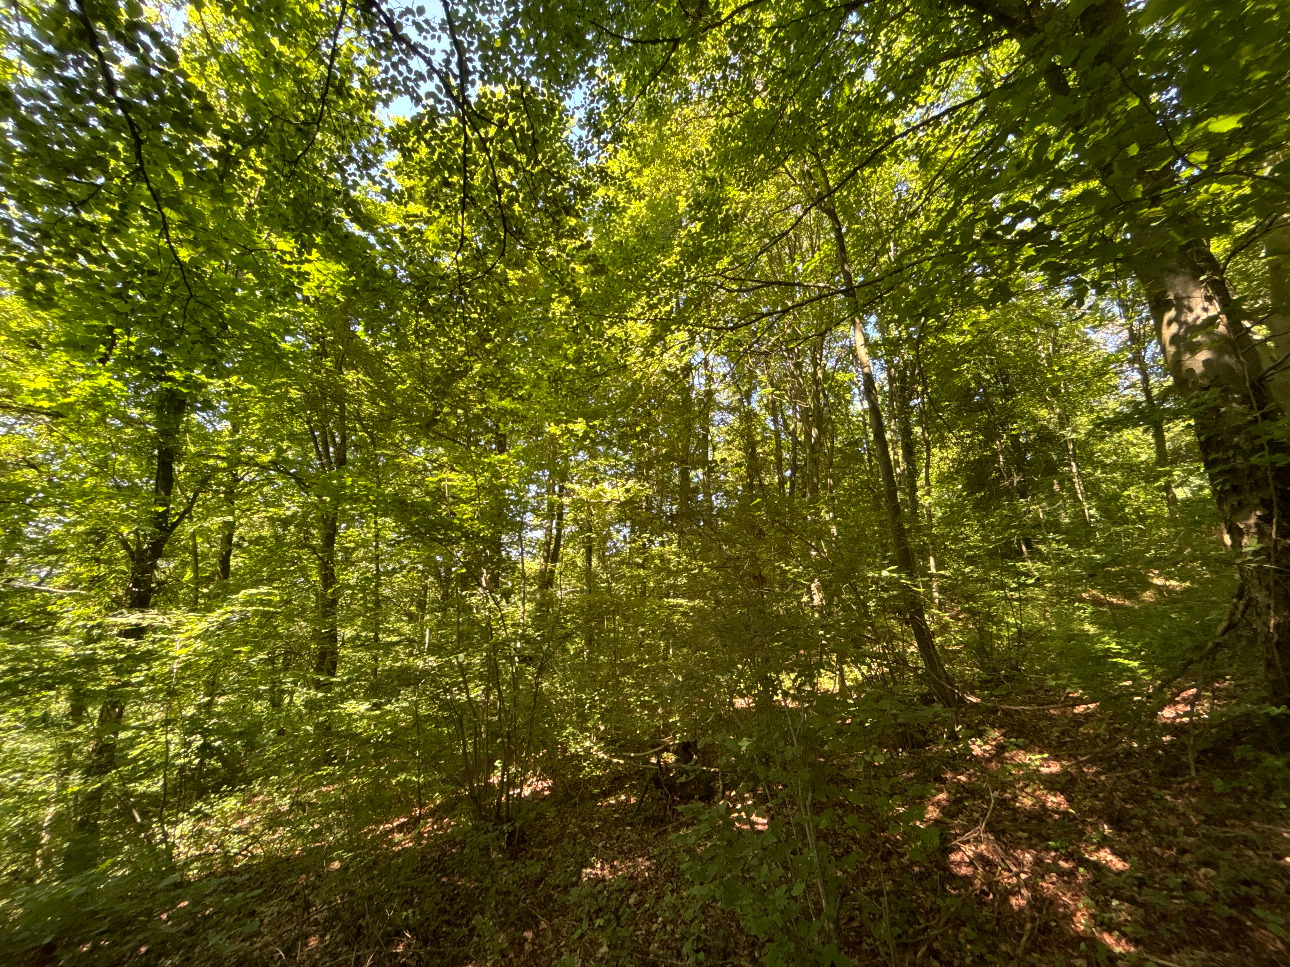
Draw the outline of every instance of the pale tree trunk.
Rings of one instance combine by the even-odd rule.
[[[383,595],[382,545],[381,540],[380,517],[377,509],[374,505],[372,509],[373,533],[372,549],[373,553],[373,591],[372,595],[373,649],[372,688],[376,687],[379,681],[379,667],[381,652],[383,624],[382,620],[384,603]]]
[[[317,562],[316,614],[314,632],[314,667],[315,687],[327,690],[338,671],[340,641],[338,626],[339,592],[336,561],[344,471],[348,464],[349,438],[346,404],[341,400],[337,404],[334,422],[324,419],[318,425],[308,424],[317,462],[328,480],[318,502],[318,542],[314,551]]]
[[[709,355],[705,349],[703,357],[703,380],[702,405],[699,417],[699,437],[702,504],[701,515],[704,521],[711,520],[715,512],[712,473],[712,428],[715,388]]]
[[[915,524],[910,528],[916,535],[919,528],[920,514],[918,488],[917,460],[913,432],[912,403],[912,380],[907,366],[902,363],[892,365],[892,379],[890,385],[892,405],[896,419],[900,453],[900,469],[899,478],[903,486],[909,518]]]
[[[1072,486],[1086,526],[1092,526],[1093,520],[1084,487],[1074,435],[1074,431],[1066,412],[1059,401],[1066,396],[1066,387],[1064,381],[1058,381],[1056,400],[1049,394],[1049,404],[1061,435],[1063,439]],[[1047,342],[1047,353],[1049,361],[1055,366],[1059,353],[1056,334],[1049,331]],[[1044,349],[1041,335],[1040,349],[1041,357]]]
[[[763,479],[762,461],[757,442],[757,425],[758,417],[752,402],[754,380],[750,379],[746,387],[740,384],[736,377],[735,386],[740,404],[737,417],[737,422],[743,450],[745,483],[741,493],[742,500],[748,502],[764,494],[765,485]]]
[[[1285,412],[1276,401],[1262,355],[1245,321],[1238,317],[1221,270],[1208,245],[1204,229],[1176,212],[1163,227],[1153,213],[1129,224],[1137,250],[1128,262],[1146,291],[1168,368],[1181,398],[1192,408],[1199,445],[1223,524],[1227,542],[1237,556],[1246,603],[1244,621],[1262,648],[1270,698],[1279,705],[1290,704],[1290,650],[1284,629],[1290,616],[1290,549],[1281,520],[1282,509],[1290,505],[1290,448],[1280,435],[1267,431]],[[1043,79],[1053,93],[1076,103],[1066,127],[1077,133],[1104,110],[1107,96],[1133,95],[1136,114],[1125,122],[1144,130],[1157,129],[1158,121],[1133,84],[1143,82],[1134,53],[1132,27],[1124,0],[1090,0],[1071,18],[1067,8],[1033,5],[1020,0],[955,0],[955,4],[980,12],[1030,48],[1030,56],[1043,60]],[[1130,174],[1148,199],[1182,188],[1174,171],[1142,168]],[[1084,45],[1083,57],[1070,59],[1072,81],[1054,59],[1046,37],[1061,37],[1067,55],[1073,38]],[[1122,197],[1116,184],[1108,187]]]
[[[1215,259],[1205,243],[1194,240],[1169,256],[1154,261],[1140,273],[1174,384],[1193,412],[1198,443],[1224,527],[1225,540],[1237,557],[1247,603],[1246,620],[1263,652],[1270,696],[1277,704],[1290,704],[1290,569],[1290,544],[1282,516],[1290,504],[1290,449],[1280,435],[1268,432],[1270,423],[1283,417],[1266,383],[1258,348],[1248,328],[1232,314],[1232,300]]]
[[[483,504],[480,510],[484,529],[478,556],[478,570],[474,577],[474,585],[490,595],[500,590],[504,560],[504,537],[507,526],[506,498],[504,488],[500,480],[493,478],[488,480],[488,487],[481,495]],[[499,458],[509,452],[509,438],[505,430],[495,426],[492,431],[492,449]]]
[[[935,552],[935,521],[933,492],[931,475],[932,453],[932,444],[927,416],[926,387],[924,387],[923,400],[920,404],[920,424],[924,449],[923,469],[924,487],[925,529],[925,540],[928,562],[929,588],[933,609],[940,611],[939,577]]]
[[[785,493],[785,465],[783,441],[783,431],[781,415],[777,392],[771,383],[767,371],[767,385],[766,390],[769,401],[769,412],[771,420],[773,435],[773,452],[775,464],[775,471],[776,489],[782,497]]]
[[[693,384],[694,374],[692,365],[688,360],[681,368],[682,406],[682,419],[683,427],[676,445],[678,450],[675,457],[676,463],[679,470],[679,486],[676,510],[676,516],[684,524],[690,523],[694,516],[693,511],[694,507],[692,469],[693,454],[692,435],[695,418],[693,396]]]
[[[596,615],[592,610],[598,591],[594,560],[594,536],[589,523],[583,537],[584,572],[583,659],[587,660],[595,653],[596,639]]]
[[[193,528],[190,534],[191,544],[190,548],[192,581],[190,606],[195,612],[200,606],[201,589],[200,584],[200,557],[199,538],[197,529]]]
[[[1073,437],[1073,432],[1069,426],[1063,425],[1066,421],[1059,416],[1059,426],[1064,438],[1072,484],[1086,526],[1092,526],[1093,521],[1083,485],[1076,447]]]
[[[1283,409],[1290,410],[1290,225],[1284,216],[1265,238],[1263,254],[1267,266],[1268,280],[1269,311],[1262,321],[1267,330],[1267,358],[1270,387]]]

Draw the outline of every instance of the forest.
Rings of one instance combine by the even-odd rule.
[[[1241,967],[1290,963],[1290,529],[1290,201],[1290,3],[1271,0],[425,0],[6,0],[0,27],[0,965],[53,965],[886,965]]]

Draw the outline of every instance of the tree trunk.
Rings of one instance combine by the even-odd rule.
[[[1208,245],[1195,239],[1168,256],[1155,260],[1140,273],[1173,383],[1192,410],[1199,447],[1223,523],[1226,543],[1236,555],[1248,606],[1246,620],[1262,648],[1270,697],[1278,704],[1290,704],[1290,647],[1287,624],[1290,619],[1290,541],[1279,515],[1290,506],[1290,448],[1281,436],[1268,432],[1269,424],[1283,416],[1267,385],[1258,349],[1248,328],[1232,313],[1232,299]]]
[[[1164,422],[1160,415],[1153,388],[1143,338],[1137,327],[1132,323],[1121,304],[1121,312],[1128,326],[1132,346],[1131,359],[1138,377],[1143,399],[1147,412],[1147,420],[1153,444],[1155,466],[1164,476],[1162,487],[1170,515],[1176,514],[1178,501],[1170,469],[1172,461],[1169,454]]]
[[[932,445],[926,409],[927,390],[924,385],[920,407],[920,426],[924,449],[923,465],[925,524],[925,543],[928,562],[929,588],[933,610],[940,611],[939,578],[935,553],[935,517],[931,474],[932,454]]]
[[[126,611],[141,612],[150,610],[156,589],[156,572],[170,537],[192,509],[192,502],[179,516],[171,517],[183,420],[187,410],[187,399],[171,385],[165,384],[158,391],[155,412],[154,480],[147,526],[136,533],[132,544],[122,538],[130,557],[129,580],[123,597]],[[99,707],[94,738],[82,771],[83,787],[76,801],[73,834],[64,857],[64,873],[75,875],[96,865],[100,847],[100,822],[106,784],[116,765],[118,736],[126,706],[125,684],[119,682],[112,685]],[[143,638],[149,628],[143,621],[126,626],[119,636],[130,641]]]
[[[904,488],[909,517],[916,530],[920,517],[919,508],[917,462],[913,431],[911,398],[912,394],[912,381],[906,365],[893,366],[892,401],[896,417],[901,459],[899,476]]]
[[[217,558],[217,577],[220,582],[228,582],[231,576],[231,566],[236,528],[236,488],[238,481],[236,472],[230,469],[223,489],[224,511],[224,518],[221,522],[219,530],[219,542]]]
[[[328,504],[320,511],[318,557],[318,574],[315,661],[314,672],[318,689],[326,689],[337,673],[339,653],[337,577],[335,556],[338,530],[338,513],[333,505]]]
[[[1091,527],[1093,522],[1083,485],[1076,447],[1071,429],[1065,425],[1061,427],[1064,438],[1072,484],[1086,525]],[[1059,425],[1065,423],[1064,419],[1059,416]]]
[[[773,450],[776,473],[776,488],[781,497],[785,495],[785,465],[781,414],[776,391],[770,384],[768,372],[767,377],[767,395],[769,399],[769,409],[773,433]]]
[[[373,648],[372,687],[375,688],[379,679],[379,668],[382,640],[383,625],[382,620],[384,602],[383,596],[382,546],[381,542],[380,515],[373,506],[373,594],[372,598]]]
[[[200,556],[199,539],[196,527],[192,528],[190,536],[191,540],[191,563],[192,581],[190,606],[195,612],[200,606],[201,589],[200,584]]]
[[[688,361],[682,366],[680,379],[682,392],[681,429],[675,445],[675,462],[679,470],[679,486],[675,512],[676,518],[683,523],[692,522],[694,515],[693,480],[692,473],[693,452],[692,435],[695,421],[693,385],[694,374],[692,364]]]
[[[554,587],[556,571],[560,561],[562,551],[564,524],[564,482],[554,484],[554,472],[549,479],[547,518],[544,525],[544,536],[539,569],[539,609],[544,610],[546,605],[543,601],[543,595],[548,596]]]
[[[594,538],[588,521],[588,529],[583,536],[584,573],[583,657],[586,661],[595,651],[595,626],[596,616],[593,612],[593,604],[597,595],[597,585],[594,562]]]
[[[1281,223],[1265,236],[1263,256],[1268,270],[1268,283],[1269,311],[1262,321],[1267,330],[1269,385],[1283,409],[1290,410],[1290,226],[1282,215]]]
[[[699,416],[699,467],[701,475],[701,518],[706,521],[711,519],[715,511],[712,472],[712,428],[713,406],[715,390],[709,356],[705,350],[703,357],[703,391],[701,397],[702,404]]]
[[[338,589],[336,554],[340,516],[345,496],[344,471],[348,465],[349,447],[349,409],[343,391],[332,396],[327,380],[319,379],[318,396],[314,411],[305,423],[322,476],[322,481],[317,493],[318,526],[316,608],[314,635],[314,687],[321,690],[328,689],[339,668]],[[336,378],[344,373],[343,356],[330,356],[324,339],[317,348],[321,365],[333,367]]]
[[[1290,651],[1283,628],[1290,615],[1289,546],[1279,519],[1290,495],[1290,447],[1267,427],[1281,417],[1260,352],[1247,325],[1234,314],[1232,299],[1203,231],[1177,214],[1162,228],[1150,211],[1129,229],[1139,248],[1129,263],[1146,290],[1168,369],[1181,397],[1193,410],[1197,438],[1229,545],[1237,555],[1244,591],[1249,602],[1244,618],[1263,649],[1269,694],[1276,704],[1290,704]],[[1016,0],[956,0],[961,5],[984,14],[1018,40],[1030,42],[1031,56],[1044,61],[1043,78],[1055,96],[1074,98],[1077,106],[1066,126],[1077,133],[1103,110],[1107,94],[1120,94],[1107,78],[1119,77],[1126,88],[1140,77],[1131,42],[1131,24],[1124,0],[1089,0],[1069,24],[1048,23],[1052,16],[1065,16],[1066,8],[1046,8]],[[1072,29],[1083,35],[1084,55],[1072,61],[1078,87],[1071,84],[1046,43],[1033,41],[1046,35],[1061,36],[1068,47]],[[1141,169],[1131,174],[1147,199],[1179,187],[1173,167],[1166,170]],[[1139,93],[1130,89],[1138,104],[1136,121],[1149,130],[1159,123]]]
[[[887,435],[880,397],[868,349],[859,300],[855,293],[855,282],[848,255],[844,229],[830,198],[817,198],[817,204],[831,222],[839,266],[852,316],[851,325],[856,357],[861,373],[863,394],[867,409],[882,486],[882,500],[898,568],[903,577],[902,590],[902,609],[911,630],[931,688],[940,701],[951,708],[957,706],[960,700],[957,690],[944,665],[928,624],[923,603],[916,560],[903,518],[898,485]]]
[[[757,415],[752,403],[752,385],[751,380],[748,387],[736,386],[740,403],[739,419],[744,453],[745,477],[744,499],[750,502],[764,492],[761,459],[757,443]]]
[[[100,842],[100,820],[106,784],[110,775],[115,768],[118,736],[125,708],[124,697],[114,692],[100,704],[94,737],[87,760],[82,770],[82,780],[85,785],[78,798],[72,836],[65,855],[63,869],[65,874],[81,873],[93,867],[98,861]]]

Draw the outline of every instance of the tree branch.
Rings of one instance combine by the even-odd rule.
[[[126,121],[132,140],[136,167],[151,197],[160,219],[163,239],[179,271],[182,281],[190,299],[196,298],[188,276],[185,262],[178,253],[171,234],[169,220],[159,194],[149,175],[144,156],[144,145],[142,133],[134,118],[127,100],[121,95],[114,75],[104,53],[98,34],[86,11],[83,0],[76,0],[76,7],[79,19],[86,32],[88,41],[95,55],[105,89]]]
[[[332,38],[326,73],[317,113],[309,140],[292,162],[294,168],[312,148],[319,134],[326,109],[329,92],[333,77],[340,36],[348,10],[348,0],[342,0],[339,17]]]

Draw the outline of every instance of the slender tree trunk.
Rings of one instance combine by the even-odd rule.
[[[503,544],[506,527],[506,498],[500,480],[492,480],[486,498],[486,532],[483,538],[481,567],[478,579],[478,587],[494,593],[500,589],[504,556]],[[500,457],[509,451],[509,441],[507,433],[499,427],[493,430],[493,452]]]
[[[563,482],[554,483],[555,471],[551,470],[548,479],[547,512],[544,528],[544,537],[540,560],[538,584],[538,616],[544,616],[551,611],[557,569],[561,559],[564,528],[564,498],[565,488]]]
[[[141,612],[151,609],[156,587],[156,573],[171,535],[187,516],[193,503],[179,515],[171,516],[183,420],[187,410],[187,399],[171,385],[165,383],[158,391],[155,412],[154,480],[147,526],[136,533],[132,544],[122,538],[130,557],[129,580],[123,597],[126,611]],[[73,874],[86,871],[97,863],[100,849],[100,821],[107,782],[116,765],[118,737],[127,704],[125,683],[113,682],[99,706],[94,737],[82,772],[81,790],[76,802],[72,836],[65,854],[63,872]],[[119,636],[130,641],[144,638],[149,627],[141,621],[127,626]]]
[[[597,594],[597,584],[594,563],[594,539],[589,525],[583,537],[584,567],[584,618],[583,637],[584,661],[595,653],[595,626],[596,616],[592,610]]]
[[[1072,486],[1086,526],[1092,526],[1093,518],[1087,501],[1072,427],[1060,400],[1065,398],[1066,388],[1063,382],[1059,381],[1057,387],[1057,396],[1056,400],[1049,393],[1049,405],[1063,439]],[[1055,365],[1058,355],[1058,347],[1055,334],[1050,332],[1047,337],[1047,359]],[[1042,358],[1045,349],[1041,334],[1040,341],[1040,353]]]
[[[1153,388],[1143,335],[1131,321],[1122,304],[1120,310],[1128,325],[1131,343],[1131,359],[1137,375],[1147,414],[1148,425],[1153,444],[1155,466],[1163,475],[1162,488],[1170,515],[1176,514],[1178,501],[1170,469],[1172,462],[1169,454],[1164,422],[1160,415]]]
[[[822,340],[816,340],[806,346],[805,372],[799,365],[798,374],[798,386],[802,401],[800,409],[802,419],[804,454],[804,483],[802,495],[806,500],[815,500],[820,492],[820,484],[823,474],[824,445],[822,389]]]
[[[237,523],[236,514],[236,493],[238,478],[236,471],[229,469],[223,489],[224,517],[219,526],[219,540],[217,560],[217,577],[220,582],[228,582],[231,577],[231,567]]]
[[[100,820],[106,785],[110,775],[115,770],[118,735],[125,709],[124,696],[115,688],[100,705],[96,723],[94,737],[87,760],[81,771],[82,790],[78,797],[72,835],[65,856],[63,869],[66,874],[82,873],[97,864],[100,848]]]
[[[693,458],[692,435],[694,420],[693,389],[693,366],[688,360],[683,366],[681,372],[682,401],[681,416],[682,427],[676,446],[676,464],[679,470],[679,489],[676,508],[676,516],[679,521],[687,523],[692,521],[694,505],[693,494],[692,465]]]
[[[1085,494],[1076,446],[1070,428],[1064,428],[1063,433],[1072,483],[1086,525],[1092,526],[1092,515]]]
[[[777,393],[767,380],[767,394],[769,398],[769,409],[773,433],[773,447],[776,475],[776,487],[781,497],[785,495],[785,466],[782,422]]]
[[[376,686],[378,681],[383,627],[383,591],[382,548],[379,512],[373,506],[373,606],[372,610],[373,620],[373,644],[372,687]]]
[[[892,403],[896,418],[900,450],[900,480],[903,485],[909,518],[917,529],[920,518],[918,488],[917,460],[914,440],[911,408],[912,384],[906,365],[893,366],[893,372],[899,376],[892,384]]]
[[[740,419],[743,441],[746,486],[745,492],[749,501],[762,494],[764,489],[764,483],[762,477],[762,463],[757,443],[757,419],[752,403],[752,391],[750,385],[747,389],[737,387],[741,404]]]
[[[316,347],[319,370],[313,409],[305,421],[321,475],[315,493],[318,520],[317,545],[314,550],[317,564],[316,611],[314,633],[314,688],[327,690],[338,673],[340,644],[338,621],[339,594],[336,555],[340,518],[345,496],[344,471],[348,465],[350,432],[349,408],[340,379],[345,371],[344,344],[330,344],[324,335]]]
[[[862,390],[867,409],[882,486],[882,499],[898,568],[903,577],[902,607],[933,692],[942,703],[952,707],[960,703],[958,692],[943,662],[927,620],[920,589],[917,563],[904,521],[895,471],[887,436],[880,396],[869,353],[860,304],[855,292],[855,282],[848,254],[844,229],[830,198],[820,198],[816,202],[831,222],[839,265],[851,312],[851,326],[857,362],[861,372]]]
[[[926,405],[924,401],[920,418],[920,425],[924,447],[923,469],[924,483],[924,504],[926,521],[925,528],[925,545],[927,550],[929,585],[933,609],[940,611],[939,578],[935,553],[935,523],[931,474],[932,452],[932,444],[926,416]]]
[[[921,353],[921,331],[914,344],[918,380],[920,388],[918,408],[918,424],[923,447],[923,470],[925,527],[924,540],[928,561],[929,588],[933,610],[940,611],[939,578],[936,556],[934,495],[931,472],[933,453],[929,414],[929,400],[930,394]]]
[[[326,689],[337,674],[339,653],[338,610],[338,593],[336,563],[336,549],[339,523],[337,510],[330,502],[320,510],[317,554],[318,574],[315,658],[314,672],[317,688]]]
[[[191,565],[192,581],[190,606],[195,612],[200,606],[201,591],[200,570],[200,555],[199,540],[197,529],[193,527],[190,534],[191,542]]]
[[[712,469],[712,427],[714,392],[714,385],[709,357],[705,349],[703,357],[703,386],[701,411],[699,415],[699,435],[701,486],[701,515],[704,520],[710,520],[714,513]]]

